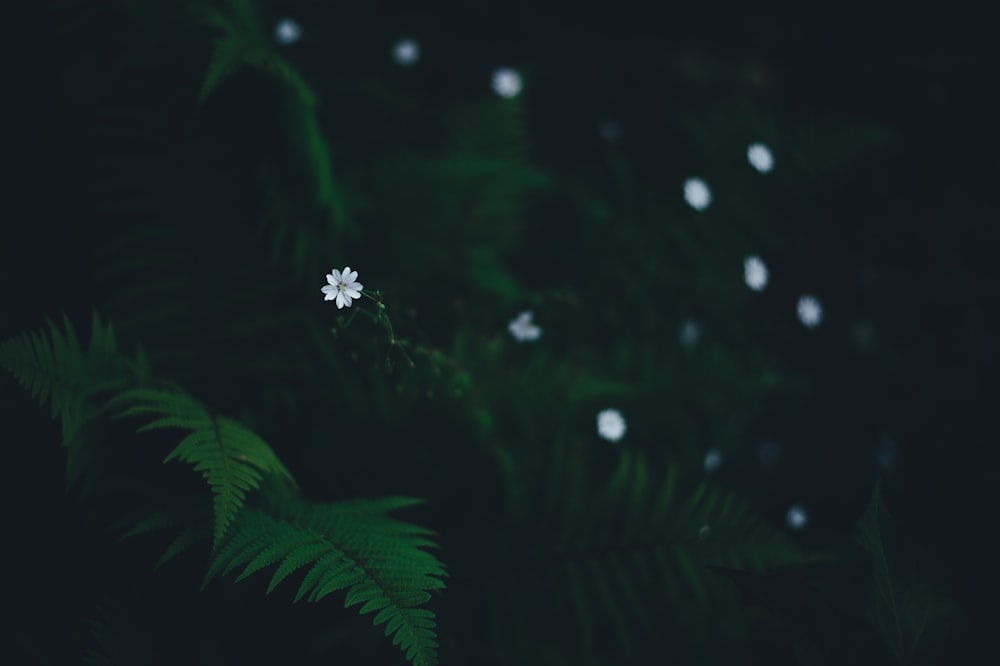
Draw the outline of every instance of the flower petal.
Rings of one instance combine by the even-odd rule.
[[[343,292],[338,292],[336,296],[336,302],[338,309],[342,309],[344,306],[344,296]]]
[[[361,295],[360,291],[353,289],[349,286],[344,288],[343,293],[349,297],[353,299],[360,299]]]
[[[331,284],[335,284],[342,281],[342,276],[340,271],[336,269],[332,269],[332,271],[329,278],[333,278],[330,281]]]
[[[346,307],[350,307],[352,304],[352,298],[349,293],[345,291],[346,292],[341,292],[341,297],[343,298]]]
[[[350,271],[347,266],[343,274],[344,282],[351,283],[355,281],[358,276],[358,271]]]

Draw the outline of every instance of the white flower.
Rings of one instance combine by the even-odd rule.
[[[520,313],[517,317],[509,322],[508,329],[511,335],[519,342],[533,341],[538,339],[542,333],[542,329],[531,321],[533,316],[532,311],[525,311]]]
[[[752,166],[761,173],[767,173],[774,169],[774,159],[771,150],[765,145],[761,143],[754,143],[749,145],[747,152],[747,159]]]
[[[350,266],[345,266],[342,272],[336,269],[326,276],[329,284],[323,287],[321,291],[326,294],[324,300],[336,300],[338,309],[352,306],[352,299],[360,299],[363,285],[355,281],[358,275],[357,271],[351,271]]]
[[[491,84],[492,88],[496,94],[506,99],[514,98],[521,92],[523,84],[521,75],[516,70],[506,67],[496,69],[493,75]]]
[[[681,326],[679,333],[679,341],[684,347],[691,348],[698,342],[701,332],[701,327],[696,321],[688,319]]]
[[[801,530],[807,525],[809,520],[808,513],[802,505],[798,504],[793,504],[788,510],[786,516],[786,522],[789,527],[794,530]]]
[[[821,322],[823,314],[822,307],[817,298],[811,295],[802,295],[798,301],[797,310],[798,316],[803,325],[809,328],[815,328]]]
[[[396,43],[393,49],[393,54],[395,62],[399,65],[404,66],[409,66],[415,64],[418,60],[420,56],[420,50],[419,45],[414,39],[403,39]]]
[[[274,30],[274,36],[276,41],[281,45],[289,45],[296,42],[300,39],[302,30],[300,24],[292,18],[284,18],[277,23]]]
[[[744,278],[745,282],[749,288],[755,291],[762,291],[768,282],[769,274],[767,267],[759,256],[747,256],[744,261]]]
[[[699,178],[688,178],[684,184],[684,197],[687,203],[693,208],[698,211],[702,211],[708,207],[713,199],[710,190],[705,182]]]
[[[597,424],[598,434],[605,439],[612,442],[616,442],[622,439],[627,429],[625,421],[620,411],[616,409],[604,409],[597,416]]]
[[[706,453],[704,460],[704,468],[706,473],[714,473],[721,466],[722,460],[721,454],[717,449],[713,449]]]

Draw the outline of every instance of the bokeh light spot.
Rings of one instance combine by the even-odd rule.
[[[688,178],[684,184],[684,199],[691,207],[698,211],[703,211],[712,203],[712,194],[706,182],[699,178]]]
[[[508,327],[509,332],[518,342],[528,342],[538,340],[542,334],[542,329],[533,322],[533,311],[523,311],[514,319],[509,322]]]
[[[420,59],[420,48],[418,43],[412,39],[402,39],[393,46],[393,58],[396,63],[401,66],[412,66]]]
[[[523,82],[520,73],[512,68],[505,67],[495,70],[491,82],[491,86],[495,93],[501,97],[507,99],[513,98],[519,95],[523,86]]]
[[[617,122],[611,121],[604,121],[598,125],[598,132],[603,139],[609,143],[617,143],[622,138],[622,128]]]
[[[706,473],[711,474],[717,471],[720,467],[722,463],[722,457],[721,452],[716,449],[712,449],[705,455],[704,462],[704,468]]]
[[[807,526],[809,519],[808,513],[804,507],[800,504],[793,504],[788,510],[786,514],[786,523],[789,528],[797,531],[803,529]]]
[[[763,261],[758,255],[749,256],[744,259],[744,280],[746,284],[751,290],[758,291],[762,291],[768,283],[769,276],[769,272]]]
[[[771,151],[764,143],[751,143],[747,150],[747,158],[752,167],[761,173],[768,173],[774,169],[774,159]]]
[[[301,26],[296,20],[289,18],[284,18],[277,22],[274,29],[274,37],[277,43],[281,45],[289,45],[297,42],[301,38],[302,30]]]
[[[852,339],[855,345],[860,349],[864,351],[870,351],[875,343],[876,334],[874,325],[870,321],[864,320],[855,323],[852,327],[850,333]]]
[[[690,348],[697,344],[700,338],[701,332],[701,327],[696,321],[688,319],[682,324],[679,331],[679,342],[683,347]]]
[[[823,316],[823,310],[821,304],[815,296],[809,295],[804,295],[800,297],[797,306],[797,314],[802,324],[808,328],[815,328],[821,323]]]
[[[611,442],[617,442],[622,439],[627,429],[626,423],[620,411],[616,409],[607,409],[600,411],[597,417],[597,424],[598,434],[603,438]]]

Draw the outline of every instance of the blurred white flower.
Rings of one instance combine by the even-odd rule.
[[[688,178],[684,184],[684,197],[686,202],[693,208],[698,211],[702,211],[708,207],[713,199],[710,190],[705,182],[699,178]]]
[[[605,409],[598,413],[597,418],[597,426],[599,435],[608,441],[615,442],[621,440],[625,433],[627,428],[625,421],[620,411],[616,409]]]
[[[284,18],[277,22],[274,31],[274,37],[278,44],[283,45],[289,45],[295,43],[300,39],[302,31],[300,24],[296,20],[289,18]]]
[[[622,127],[616,122],[608,120],[600,123],[598,130],[602,138],[609,143],[615,143],[620,140],[622,133]]]
[[[492,88],[497,95],[506,99],[514,98],[521,92],[523,85],[522,77],[518,71],[507,67],[496,69],[493,75],[491,83]]]
[[[679,340],[682,345],[688,348],[693,347],[698,341],[700,337],[701,331],[700,325],[695,321],[689,319],[684,322],[680,328],[679,335]]]
[[[821,322],[823,314],[822,307],[816,297],[811,295],[804,295],[800,297],[797,306],[797,313],[800,320],[807,328],[815,328]]]
[[[769,277],[769,273],[767,267],[759,256],[749,256],[744,259],[744,278],[745,282],[749,288],[755,291],[762,291],[767,284]]]
[[[850,332],[852,338],[855,344],[862,350],[867,351],[871,349],[874,344],[876,335],[874,326],[869,320],[862,320],[853,325]]]
[[[773,170],[774,166],[774,159],[771,151],[767,146],[762,143],[751,143],[747,150],[747,159],[752,166],[761,173],[767,173]]]
[[[519,342],[524,342],[537,340],[542,335],[542,329],[532,322],[533,311],[525,311],[520,313],[517,317],[509,322],[508,329],[511,335]]]
[[[887,472],[893,471],[898,455],[898,446],[895,440],[888,433],[883,433],[878,442],[875,449],[875,458],[877,465]]]
[[[393,56],[396,63],[402,66],[409,66],[414,64],[419,60],[420,54],[420,48],[418,43],[412,39],[403,39],[396,43],[393,49]]]
[[[786,522],[789,528],[796,530],[802,530],[808,523],[808,513],[802,505],[798,504],[793,504],[788,510],[786,514]]]
[[[716,449],[711,449],[706,455],[704,459],[704,466],[705,472],[710,474],[716,471],[721,466],[722,460],[721,452]]]
[[[780,450],[778,444],[772,440],[764,440],[759,445],[757,449],[757,456],[760,463],[766,467],[770,467],[776,464],[780,455]]]
[[[345,266],[342,272],[336,269],[326,276],[329,284],[323,287],[321,291],[326,294],[324,300],[336,300],[337,309],[352,306],[352,299],[360,299],[363,285],[355,281],[358,275],[357,271],[351,271],[350,266]]]

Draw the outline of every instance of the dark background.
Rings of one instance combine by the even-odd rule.
[[[426,96],[443,101],[481,94],[482,81],[495,62],[521,63],[539,79],[560,82],[530,99],[528,114],[538,159],[554,170],[571,167],[589,148],[577,139],[608,114],[619,119],[638,171],[654,172],[674,129],[666,120],[683,94],[694,108],[713,109],[726,102],[733,88],[752,88],[792,114],[816,112],[888,126],[897,138],[851,169],[824,203],[842,224],[816,230],[836,258],[786,263],[815,281],[823,268],[850,265],[856,272],[842,283],[834,304],[879,313],[879,346],[897,361],[878,389],[884,424],[898,448],[898,461],[885,483],[887,501],[902,531],[935,556],[950,579],[967,622],[949,645],[959,663],[979,658],[989,645],[981,638],[997,618],[992,587],[995,531],[996,431],[994,420],[998,328],[995,195],[997,174],[998,62],[988,20],[952,7],[821,6],[753,11],[741,5],[686,3],[667,8],[629,1],[581,4],[471,2],[446,9],[385,2],[336,8],[343,22],[334,29],[341,52],[357,55],[329,65],[332,70],[385,76],[385,50],[399,34],[417,35],[426,52],[417,73]],[[93,15],[79,3],[55,2],[10,9],[5,34],[5,187],[7,202],[2,247],[4,309],[0,329],[4,340],[63,310],[80,323],[104,297],[98,282],[93,230],[101,227],[87,176],[97,146],[90,128],[95,100],[79,100],[75,66],[91,57],[96,64],[132,43],[122,13],[110,7]],[[98,582],[129,564],[112,558],[114,537],[63,486],[57,430],[14,384],[5,381],[3,394],[6,429],[5,570],[13,585],[7,608],[18,620],[10,630],[41,663],[62,663],[90,643],[81,616],[102,591]],[[848,382],[835,365],[818,368],[819,394],[834,403]],[[817,519],[849,526],[864,505],[817,507]],[[171,86],[173,73],[164,65],[152,87]],[[305,2],[288,5],[306,15],[315,8]],[[346,153],[363,151],[363,142],[347,141]],[[849,428],[822,443],[833,448]],[[65,653],[53,648],[65,639]]]

